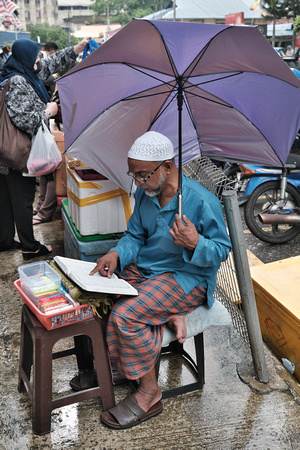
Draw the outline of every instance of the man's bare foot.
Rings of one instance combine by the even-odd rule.
[[[176,315],[167,322],[167,326],[173,330],[176,334],[176,337],[179,343],[183,343],[186,341],[187,329],[186,325],[185,316],[183,315]]]

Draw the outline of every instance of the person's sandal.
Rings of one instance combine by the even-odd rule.
[[[52,252],[52,250],[51,246],[47,246],[40,244],[40,245],[39,249],[35,252],[22,252],[23,259],[26,260],[43,256],[47,255]]]
[[[39,217],[38,218],[38,214],[34,216],[33,219],[33,225],[35,225],[51,222],[51,220],[46,220]]]
[[[138,404],[135,395],[130,394],[123,400],[122,400],[114,407],[101,413],[100,418],[103,423],[109,427],[116,429],[125,429],[133,427],[151,418],[156,416],[162,412],[163,408],[162,402],[160,400],[150,408],[147,412],[142,409]]]
[[[75,391],[79,391],[93,388],[98,386],[97,375],[95,370],[82,369],[76,376],[71,379],[70,384],[71,388]],[[122,385],[129,381],[125,377],[120,374],[116,369],[112,369],[112,381],[115,386]]]
[[[73,378],[70,382],[70,387],[75,391],[79,391],[93,388],[98,386],[97,376],[95,371],[93,370],[84,369],[79,371],[78,375]]]

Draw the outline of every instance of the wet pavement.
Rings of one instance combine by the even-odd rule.
[[[18,278],[17,266],[24,263],[19,251],[0,252],[0,306],[0,450],[39,449],[187,449],[194,448],[215,450],[220,449],[300,449],[300,384],[265,347],[270,382],[265,385],[255,380],[250,350],[238,333],[234,330],[229,344],[227,332],[224,328],[211,328],[204,333],[205,349],[205,384],[203,390],[164,400],[164,410],[160,415],[132,429],[119,431],[106,428],[99,419],[102,408],[101,399],[94,399],[57,409],[52,412],[51,433],[43,436],[33,435],[32,430],[31,403],[26,393],[19,393],[17,389],[20,336],[20,325],[22,301],[12,282]],[[70,391],[69,382],[76,371],[76,361],[74,355],[63,359],[53,361],[53,390],[55,397]],[[53,246],[53,255],[64,255],[59,207],[52,222],[35,226],[36,239]],[[181,361],[170,358],[163,361],[160,373],[160,385],[170,387],[173,383],[191,381],[192,375],[187,367],[181,365]],[[132,390],[132,385],[115,386],[116,401],[120,400]],[[261,259],[271,254],[264,251],[264,246],[259,245],[260,254],[253,252]],[[62,350],[67,343],[61,340],[57,348]],[[188,340],[187,349],[193,350],[192,340]]]

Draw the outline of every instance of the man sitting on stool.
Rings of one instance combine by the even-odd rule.
[[[110,277],[116,271],[120,277],[132,284],[138,291],[140,295],[133,297],[120,296],[113,307],[107,323],[107,344],[112,367],[129,380],[139,380],[139,386],[136,392],[128,396],[115,407],[101,414],[101,421],[111,428],[129,428],[162,412],[161,393],[155,374],[155,365],[159,357],[165,324],[174,329],[179,342],[183,343],[186,338],[185,314],[204,304],[212,305],[217,273],[222,261],[227,259],[231,246],[227,235],[220,202],[217,198],[196,181],[182,176],[183,215],[182,220],[177,213],[178,205],[178,170],[175,164],[173,146],[170,140],[160,133],[149,131],[135,141],[128,154],[128,175],[132,177],[137,186],[134,211],[128,223],[128,229],[123,237],[111,251],[99,259],[91,275],[98,271],[103,276]]]

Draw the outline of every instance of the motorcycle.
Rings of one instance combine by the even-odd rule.
[[[244,205],[244,215],[245,221],[249,229],[256,237],[265,242],[273,244],[283,244],[295,238],[300,232],[300,155],[290,153],[284,167],[282,168],[275,168],[244,164],[239,166],[239,172],[236,174],[237,178],[237,188],[239,195],[239,203]]]

